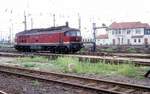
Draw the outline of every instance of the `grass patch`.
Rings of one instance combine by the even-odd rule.
[[[57,67],[64,72],[72,72],[82,74],[80,73],[86,74],[84,73],[91,74],[97,74],[112,75],[121,75],[131,77],[135,77],[140,78],[141,74],[141,72],[144,73],[141,71],[144,71],[144,72],[149,69],[150,69],[149,67],[143,68],[142,67],[137,67],[131,62],[127,62],[130,64],[106,64],[105,61],[101,61],[97,63],[83,62],[78,62],[80,61],[76,58],[69,58],[63,57],[65,58],[59,57],[61,58],[58,58],[54,64],[56,64]],[[69,65],[72,64],[73,64],[73,67],[71,71],[69,69]],[[140,68],[141,68],[143,69],[141,70]]]
[[[83,47],[83,48],[80,49],[80,52],[84,52],[88,50],[87,49]]]
[[[33,62],[30,62],[26,63],[21,64],[25,67],[35,67],[36,64],[32,63]]]
[[[19,58],[16,60],[19,62],[48,62],[48,58],[40,56],[35,56],[31,57],[27,57]]]
[[[138,72],[138,68],[136,67],[134,66],[136,65],[130,64],[121,64],[123,65],[119,65],[118,71],[117,69],[118,74],[126,76],[133,77],[137,76]]]
[[[101,49],[102,51],[109,52],[113,52],[114,51],[113,48],[107,48],[105,49]]]
[[[67,73],[69,72],[83,74],[95,74],[112,75],[121,75],[125,76],[130,77],[142,78],[143,77],[143,73],[147,73],[145,72],[150,69],[150,67],[136,67],[132,62],[128,62],[128,64],[106,64],[105,61],[100,61],[97,63],[90,63],[90,61],[80,62],[78,58],[62,57],[57,58],[59,59],[53,60],[47,60],[49,59],[42,57],[38,57],[32,58],[26,57],[28,58],[20,58],[19,61],[22,61],[21,65],[25,67],[40,68],[38,69],[48,70],[52,70],[59,71]],[[46,63],[41,63],[41,62],[45,62]]]
[[[136,49],[134,48],[129,48],[128,47],[127,52],[132,53],[136,53]]]
[[[33,86],[39,86],[40,84],[38,80],[33,80],[32,83]]]

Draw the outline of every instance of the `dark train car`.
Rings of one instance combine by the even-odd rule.
[[[16,34],[15,41],[16,44],[14,46],[16,50],[21,51],[50,51],[54,53],[74,53],[78,51],[82,48],[83,45],[81,41],[82,41],[82,39],[81,34],[79,29],[71,28],[66,24],[66,26],[52,27],[50,28],[34,29],[23,31]]]

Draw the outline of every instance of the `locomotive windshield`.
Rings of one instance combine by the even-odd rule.
[[[81,36],[81,35],[80,31],[68,31],[64,34],[67,36]]]

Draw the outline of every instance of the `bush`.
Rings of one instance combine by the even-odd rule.
[[[128,61],[127,63],[129,64],[106,64],[106,61],[104,60],[100,61],[97,63],[91,63],[90,61],[80,62],[78,58],[64,57],[60,57],[55,60],[46,62],[46,63],[37,62],[25,62],[19,63],[25,67],[33,67],[39,69],[47,70],[50,71],[52,70],[62,72],[72,72],[82,74],[80,73],[87,74],[96,74],[113,75],[119,75],[117,74],[130,77],[135,77],[139,78],[142,77],[141,74],[141,72],[143,76],[143,72],[145,73],[150,67],[136,67],[133,63]],[[27,59],[27,61],[32,61],[33,58],[30,60]],[[47,59],[44,60],[44,57],[42,61],[46,61]],[[43,57],[38,57],[41,58]],[[39,61],[38,59],[37,61]],[[33,60],[34,61],[36,60]]]
[[[134,53],[136,52],[135,48],[129,48],[128,47],[127,52]]]
[[[35,67],[36,64],[32,63],[28,62],[30,63],[24,63],[23,66],[26,67]]]
[[[107,49],[102,49],[103,51],[108,52],[113,52],[114,51],[113,48],[105,48]]]

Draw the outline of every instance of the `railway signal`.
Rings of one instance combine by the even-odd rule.
[[[24,12],[24,23],[23,21],[24,25],[24,30],[26,31],[27,30],[27,26],[26,15],[25,10]]]
[[[56,19],[55,18],[55,14],[53,14],[53,26],[55,27],[56,26],[55,23]]]
[[[100,27],[96,27],[96,23],[93,23],[93,40],[94,38],[93,46],[93,50],[91,51],[95,52],[96,50],[96,31],[97,29],[108,28],[105,24],[101,24],[103,25]]]

